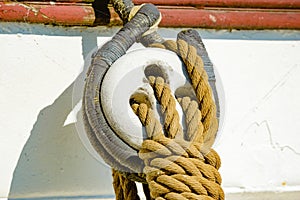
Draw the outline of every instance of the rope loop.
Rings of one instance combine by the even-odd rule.
[[[212,91],[208,82],[208,78],[201,58],[197,53],[196,48],[179,38],[177,42],[171,41],[150,45],[153,47],[168,49],[178,54],[184,63],[191,82],[192,86],[195,91],[195,101],[189,96],[176,97],[184,112],[186,121],[187,129],[186,133],[183,133],[175,106],[175,99],[171,94],[170,89],[162,77],[148,76],[148,80],[153,89],[156,98],[161,107],[161,112],[163,116],[163,128],[158,119],[155,119],[152,109],[147,103],[138,101],[131,101],[132,109],[139,118],[141,122],[146,129],[148,139],[143,142],[142,147],[139,152],[139,156],[144,162],[145,166],[143,171],[146,176],[146,180],[149,186],[151,199],[207,199],[224,200],[224,193],[221,187],[221,177],[218,171],[221,162],[218,154],[210,148],[214,142],[218,126],[218,121],[216,115],[216,107],[212,95]]]
[[[88,71],[83,100],[83,119],[87,134],[94,148],[113,169],[114,186],[117,200],[134,199],[139,199],[134,181],[144,182],[144,191],[147,199],[165,200],[163,199],[207,199],[224,200],[224,193],[221,187],[221,177],[218,171],[221,164],[218,154],[211,148],[215,140],[218,128],[218,97],[215,91],[213,69],[207,67],[210,63],[209,59],[203,60],[200,55],[207,54],[199,36],[192,31],[184,31],[178,34],[178,41],[165,40],[155,31],[162,17],[156,7],[151,4],[146,4],[135,8],[130,0],[114,0],[113,3],[125,24],[123,28],[93,56],[92,64]],[[150,105],[138,99],[130,99],[131,108],[145,128],[147,135],[147,139],[143,141],[141,148],[138,152],[117,136],[108,124],[102,110],[100,96],[102,80],[110,66],[119,58],[124,55],[130,46],[136,41],[140,41],[146,46],[166,49],[175,52],[181,59],[184,64],[191,85],[194,91],[189,94],[174,95],[163,77],[153,74],[147,77],[149,83],[153,89],[156,100],[161,106],[162,121],[156,119]],[[179,115],[176,109],[176,101],[180,104],[185,116],[185,131],[181,125]]]
[[[216,113],[217,109],[213,97],[213,93],[208,81],[208,77],[206,72],[204,68],[204,64],[202,59],[200,55],[198,55],[196,48],[185,41],[181,39],[178,39],[177,42],[170,40],[166,41],[163,43],[156,43],[150,46],[153,47],[167,49],[176,53],[177,53],[184,63],[192,85],[199,103],[199,109],[201,112],[201,120],[203,127],[203,141],[208,150],[213,144],[217,133],[218,127],[218,121]],[[181,103],[183,108],[187,109],[187,105],[194,104],[195,108],[195,101],[191,102],[187,97],[184,99],[181,98],[177,100]],[[198,132],[201,132],[202,127],[198,126]],[[198,136],[199,138],[199,134],[194,134],[194,136]],[[196,127],[194,124],[189,127]],[[197,117],[200,117],[198,113]]]

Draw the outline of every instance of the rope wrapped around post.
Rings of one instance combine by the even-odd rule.
[[[83,120],[85,125],[85,129],[92,144],[95,149],[109,165],[122,172],[129,172],[128,175],[138,181],[142,181],[145,179],[136,173],[141,173],[143,165],[141,160],[139,158],[137,152],[117,136],[108,124],[102,110],[99,95],[101,87],[101,83],[105,74],[111,65],[119,58],[126,53],[127,49],[136,41],[140,38],[144,32],[148,30],[159,17],[159,12],[152,4],[147,4],[142,6],[135,16],[131,19],[130,23],[125,24],[123,28],[108,42],[99,49],[93,57],[90,68],[88,70],[84,91],[83,104]],[[149,13],[153,14],[149,17]]]
[[[130,199],[139,199],[134,181],[143,182],[144,190],[147,199],[224,199],[224,193],[220,186],[221,178],[218,172],[220,165],[220,157],[211,147],[214,141],[218,126],[218,99],[216,93],[212,94],[210,86],[214,86],[214,75],[207,66],[210,62],[206,60],[204,64],[200,56],[206,53],[200,37],[193,31],[184,31],[178,34],[178,42],[165,41],[155,30],[146,35],[142,35],[159,20],[160,14],[155,6],[148,4],[143,5],[127,23],[133,5],[130,0],[116,0],[112,2],[126,25],[108,42],[99,49],[93,57],[92,62],[87,74],[86,82],[83,100],[83,118],[86,132],[93,147],[113,169],[114,186],[117,200]],[[102,110],[100,97],[102,80],[110,66],[119,58],[124,55],[130,46],[136,41],[140,41],[145,46],[164,48],[176,52],[185,65],[195,92],[195,96],[180,96],[176,97],[186,116],[187,132],[183,132],[178,119],[178,114],[174,106],[175,99],[171,95],[167,85],[162,77],[149,76],[148,80],[155,92],[156,99],[160,103],[164,117],[164,127],[151,114],[151,108],[144,102],[139,102],[133,99],[130,101],[133,110],[147,129],[148,139],[143,142],[142,147],[138,152],[118,137],[108,124]]]
[[[177,98],[185,113],[187,130],[184,134],[179,126],[179,121],[178,114],[175,108],[175,100],[171,94],[167,84],[164,81],[162,77],[148,76],[149,83],[153,88],[157,101],[160,103],[162,112],[164,116],[164,128],[160,127],[160,122],[154,117],[153,112],[146,102],[140,102],[132,100],[132,108],[146,129],[149,139],[145,140],[139,153],[140,158],[144,160],[145,166],[144,170],[152,199],[215,199],[220,200],[224,199],[224,193],[221,187],[221,177],[218,171],[220,164],[220,159],[218,155],[211,147],[214,142],[218,126],[216,114],[216,107],[212,98],[212,94],[202,60],[193,46],[187,44],[184,40],[178,39],[177,43],[172,41],[168,41],[163,44],[153,44],[152,46],[156,47],[167,48],[178,53],[184,62],[193,87],[195,91],[195,96],[196,100],[192,100],[190,96],[183,96]]]

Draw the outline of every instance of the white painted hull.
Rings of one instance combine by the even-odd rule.
[[[84,147],[76,131],[73,108],[81,96],[73,97],[73,86],[87,60],[86,56],[97,46],[102,46],[119,28],[103,28],[58,27],[12,23],[0,23],[0,159],[0,199],[17,198],[64,199],[63,197],[87,199],[112,198],[113,194],[110,169],[102,163],[97,161]],[[222,159],[221,175],[223,179],[223,186],[228,199],[299,199],[300,195],[300,115],[300,31],[217,31],[199,30],[210,56],[222,79],[226,101],[226,119],[216,148]],[[180,29],[161,29],[160,33],[165,37],[174,38]],[[142,47],[138,44],[135,48]]]

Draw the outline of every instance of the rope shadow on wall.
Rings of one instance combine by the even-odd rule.
[[[39,113],[31,131],[30,136],[23,148],[14,172],[9,194],[9,199],[20,198],[25,199],[40,198],[44,197],[58,199],[64,196],[72,197],[75,196],[94,195],[97,188],[97,195],[103,195],[107,197],[112,197],[111,172],[108,168],[100,164],[90,156],[83,146],[77,134],[74,123],[65,125],[65,121],[72,110],[72,95],[74,85],[78,79],[83,79],[85,74],[81,73],[72,84],[67,87],[61,95],[50,105],[42,109]],[[82,35],[82,45],[83,57],[87,58],[89,52],[97,46],[97,35]],[[85,66],[89,64],[85,59]]]

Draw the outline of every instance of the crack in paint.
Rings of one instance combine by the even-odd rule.
[[[267,92],[251,109],[247,112],[246,113],[242,118],[241,116],[241,120],[238,121],[234,127],[235,127],[234,129],[240,125],[238,124],[242,124],[242,123],[251,113],[255,113],[263,104],[273,96],[273,94],[285,84],[292,74],[292,73],[295,69],[299,67],[299,66],[300,65],[296,64],[288,70]]]
[[[39,12],[39,10],[32,6],[28,4],[24,3],[20,3],[19,6],[23,7],[28,10],[27,11],[25,18],[24,16],[24,21],[26,21],[29,16],[31,10],[33,12],[35,16],[37,16]]]
[[[263,126],[265,126],[266,127],[269,139],[269,142],[272,148],[276,150],[277,149],[281,150],[279,151],[285,151],[283,150],[287,149],[294,153],[295,155],[300,156],[300,152],[297,151],[292,147],[288,145],[284,145],[282,146],[279,142],[275,141],[274,143],[274,141],[271,129],[269,124],[267,120],[263,120],[263,121],[259,123],[258,122],[254,122],[244,131],[246,132],[250,131],[248,130],[255,126],[256,127],[254,131],[256,132],[257,129]]]
[[[40,12],[41,16],[46,19],[51,20],[52,22],[56,21],[54,19],[50,18],[46,15],[44,13]]]

